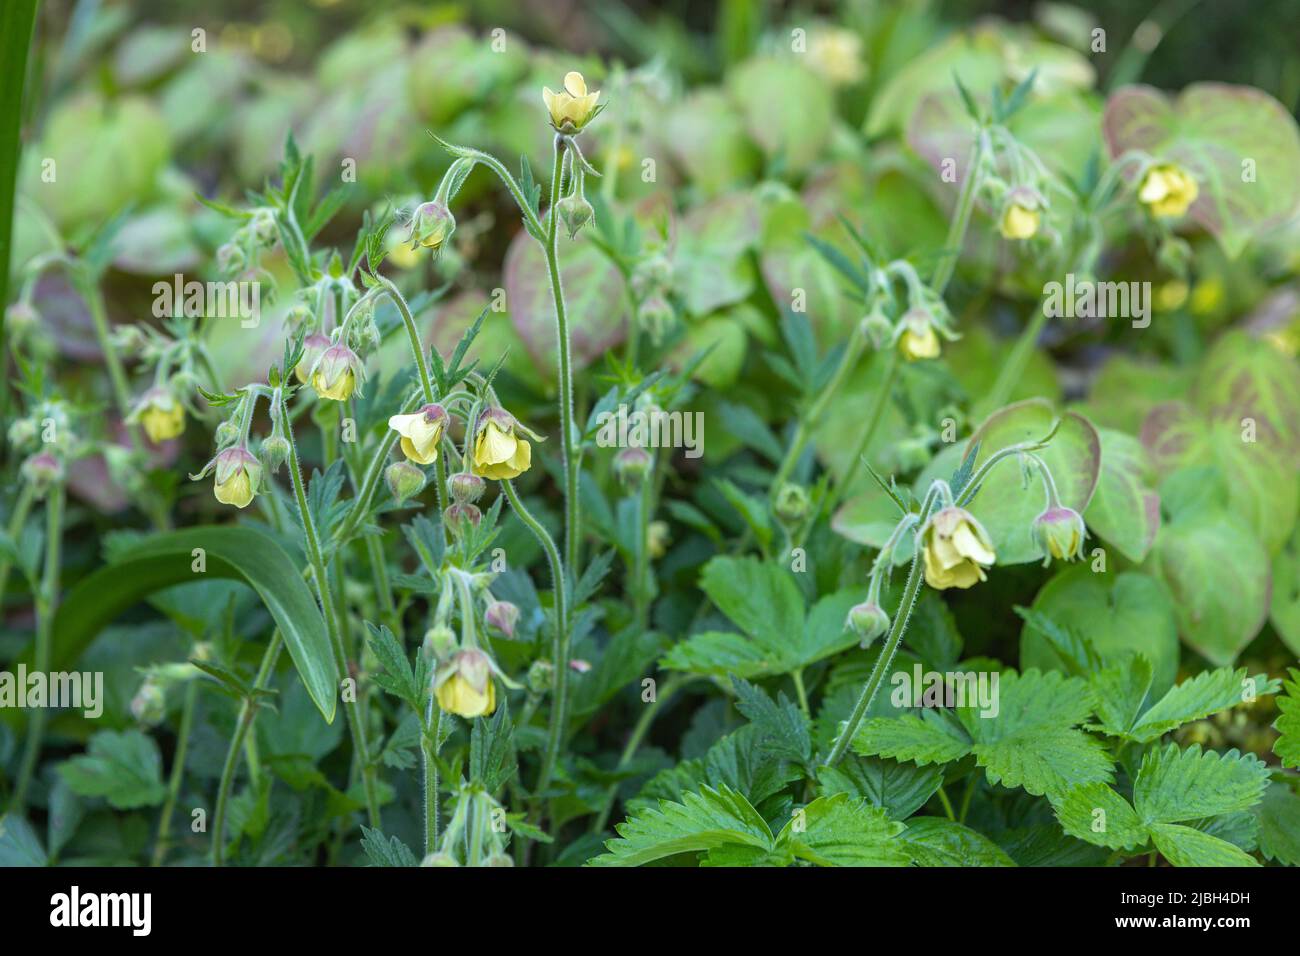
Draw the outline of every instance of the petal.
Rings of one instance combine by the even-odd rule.
[[[587,89],[584,78],[581,73],[574,71],[567,73],[564,79],[564,85],[565,89],[571,96],[577,98],[587,96]]]
[[[981,542],[969,524],[963,523],[955,531],[952,538],[952,545],[956,552],[965,558],[987,565],[994,564],[995,556],[993,552]]]
[[[518,443],[513,435],[502,430],[495,422],[489,421],[481,432],[475,451],[475,457],[487,464],[497,464],[509,461],[516,452]]]
[[[406,415],[401,414],[392,416],[388,420],[388,427],[401,435],[410,437],[411,433],[410,429],[413,423],[422,416],[418,414],[412,414]]]
[[[515,453],[507,464],[515,471],[516,476],[529,468],[531,464],[531,448],[530,443],[525,440],[518,439]]]
[[[426,450],[419,449],[408,437],[403,436],[400,441],[400,447],[406,458],[419,464],[424,465],[433,463],[437,457],[437,444]]]

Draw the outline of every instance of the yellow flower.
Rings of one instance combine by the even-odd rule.
[[[408,415],[396,415],[389,418],[387,425],[401,436],[400,449],[408,459],[422,465],[433,463],[437,459],[438,447],[448,420],[448,415],[441,405],[435,403],[426,405],[415,413]]]
[[[152,388],[144,394],[136,411],[136,417],[143,427],[150,441],[155,444],[178,437],[183,433],[185,425],[185,414],[183,405],[165,388],[160,386]]]
[[[929,519],[922,534],[925,579],[931,587],[942,590],[950,587],[967,588],[986,579],[984,568],[993,564],[996,558],[987,533],[975,518],[965,510],[952,505],[941,510]]]
[[[940,341],[933,324],[925,314],[918,310],[911,310],[902,318],[903,330],[898,339],[898,347],[904,358],[910,361],[937,358],[940,353]]]
[[[596,111],[599,91],[588,92],[583,76],[577,72],[568,72],[564,79],[564,88],[558,93],[553,91],[548,87],[544,87],[543,98],[550,115],[552,126],[558,131],[571,133],[581,130],[590,120]]]
[[[1008,203],[1003,211],[999,224],[999,230],[1003,238],[1009,240],[1026,240],[1032,238],[1038,231],[1041,220],[1041,213],[1037,207],[1014,201]]]
[[[1150,167],[1145,174],[1138,191],[1138,198],[1156,217],[1175,217],[1183,215],[1197,198],[1199,190],[1195,179],[1183,168],[1171,163],[1163,163]]]
[[[261,466],[257,458],[242,447],[235,446],[224,450],[217,455],[215,461],[215,471],[214,494],[218,501],[244,508],[252,501],[256,493],[261,474]]]
[[[456,651],[447,662],[439,667],[435,680],[435,695],[440,708],[444,711],[466,718],[490,716],[495,710],[496,700],[495,688],[492,678],[492,664],[486,654],[476,649]]]
[[[1047,509],[1036,518],[1032,530],[1043,553],[1045,566],[1053,559],[1071,561],[1083,556],[1082,545],[1087,532],[1083,519],[1075,510],[1058,505]]]
[[[474,449],[474,471],[485,478],[500,480],[513,479],[531,466],[531,448],[529,442],[515,435],[514,419],[500,409],[489,413],[476,438]]]
[[[862,58],[862,40],[859,35],[849,30],[838,28],[818,29],[810,36],[808,46],[808,61],[810,66],[833,85],[839,86],[855,84],[866,76],[866,68]]]
[[[311,373],[319,359],[330,346],[329,337],[317,332],[306,336],[303,343],[303,353],[295,368],[295,375],[300,383],[307,384],[310,378]]]
[[[360,361],[354,352],[345,345],[341,343],[330,347],[320,356],[311,373],[312,385],[320,397],[337,401],[344,401],[352,395],[362,374]]]
[[[663,557],[671,541],[669,525],[663,521],[651,521],[647,527],[647,550],[651,558],[658,559]]]

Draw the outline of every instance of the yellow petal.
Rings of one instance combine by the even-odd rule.
[[[962,557],[967,558],[985,565],[992,565],[996,559],[993,552],[981,542],[968,523],[964,522],[953,533],[952,542],[955,549]]]
[[[574,71],[567,73],[564,79],[564,85],[565,89],[571,96],[577,98],[587,96],[587,89],[584,78],[581,73]]]
[[[489,421],[480,434],[475,450],[475,459],[483,464],[494,465],[509,461],[516,453],[518,441],[512,434],[502,429],[494,421]]]

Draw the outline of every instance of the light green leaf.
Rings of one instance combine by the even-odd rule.
[[[1281,714],[1272,726],[1280,733],[1272,748],[1284,767],[1300,768],[1300,669],[1289,669],[1290,680],[1284,682],[1286,693],[1275,701]]]
[[[971,753],[972,742],[959,726],[931,710],[925,710],[919,718],[910,714],[894,718],[868,718],[861,723],[852,743],[853,748],[858,754],[883,756],[924,765],[951,763]]]
[[[0,867],[42,867],[48,865],[47,857],[34,829],[26,819],[13,813],[8,813],[0,817]]]
[[[1056,815],[1066,833],[1079,839],[1115,850],[1133,850],[1144,845],[1148,839],[1147,830],[1128,801],[1105,784],[1095,783],[1074,788],[1054,806]]]
[[[1101,444],[1102,462],[1095,494],[1084,515],[1088,527],[1132,562],[1141,563],[1152,546],[1160,525],[1160,501],[1158,493],[1149,486],[1151,467],[1141,441],[1123,433],[1103,428],[1098,430]]]
[[[818,772],[818,795],[823,796],[845,793],[884,810],[892,820],[906,820],[926,803],[942,784],[943,776],[940,768],[871,757],[861,757],[850,755],[834,767],[822,766]]]
[[[1300,658],[1300,523],[1272,558],[1272,589],[1270,607],[1270,620],[1283,643]]]
[[[1246,667],[1236,670],[1222,668],[1214,671],[1205,671],[1173,688],[1140,717],[1125,736],[1142,743],[1146,743],[1186,723],[1206,717],[1242,703],[1249,697],[1253,700],[1255,695],[1277,693],[1281,683],[1262,674],[1249,677]]]
[[[1258,848],[1266,858],[1290,866],[1300,866],[1300,795],[1285,783],[1275,781],[1268,786],[1263,800],[1253,811],[1259,823],[1258,838]]]
[[[766,852],[776,848],[771,832],[763,818],[743,796],[725,785],[715,789],[705,785],[699,792],[685,794],[680,803],[661,801],[657,809],[644,809],[616,827],[619,837],[606,842],[607,852],[587,862],[592,866],[638,866],[678,854],[709,851],[731,845]]]
[[[1151,837],[1157,849],[1173,865],[1179,867],[1244,867],[1259,866],[1258,861],[1233,844],[1188,826],[1163,823],[1151,826]]]
[[[1235,749],[1221,755],[1212,751],[1202,752],[1198,744],[1181,751],[1171,743],[1165,750],[1152,750],[1145,755],[1134,784],[1134,807],[1145,825],[1178,823],[1250,809],[1261,797],[1268,780],[1267,765],[1252,755],[1240,755]]]
[[[937,817],[921,817],[910,820],[901,838],[910,851],[918,865],[936,867],[956,867],[979,866],[1007,867],[1017,865],[999,846],[980,833],[956,822]]]
[[[1135,655],[1122,662],[1096,672],[1090,682],[1095,697],[1098,720],[1097,728],[1113,736],[1125,736],[1135,724],[1148,695],[1152,681],[1151,665],[1142,655]]]
[[[59,772],[74,792],[81,796],[104,797],[115,809],[130,809],[161,804],[167,792],[162,780],[161,756],[154,740],[138,730],[100,732],[91,737],[86,754],[76,756],[59,766]]]
[[[1101,743],[1078,730],[1067,728],[1043,728],[1027,732],[1023,736],[1007,738],[974,747],[978,764],[985,768],[989,783],[1009,787],[1023,787],[1027,792],[1036,795],[1064,793],[1074,785],[1112,779],[1111,759]]]
[[[821,866],[908,866],[912,858],[907,846],[897,838],[904,830],[904,825],[890,819],[882,809],[851,798],[845,793],[819,798],[796,812],[777,837],[777,846],[788,849],[796,857]]]

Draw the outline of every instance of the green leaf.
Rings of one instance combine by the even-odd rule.
[[[910,761],[919,765],[951,763],[971,753],[972,742],[967,733],[952,719],[932,710],[925,710],[919,718],[910,714],[894,718],[868,718],[861,723],[852,743],[853,749],[859,754],[889,757],[897,760]]]
[[[1284,682],[1286,694],[1275,701],[1281,714],[1273,725],[1280,735],[1272,748],[1284,767],[1300,768],[1300,669],[1289,669],[1290,680]]]
[[[1270,605],[1270,620],[1280,639],[1296,656],[1300,657],[1300,524],[1297,524],[1291,535],[1279,548],[1272,560],[1272,587]]]
[[[706,785],[698,792],[685,794],[680,802],[661,801],[657,809],[644,809],[616,827],[619,837],[606,842],[607,852],[587,862],[592,866],[638,866],[679,854],[704,852],[726,847],[747,848],[765,853],[775,848],[771,832],[763,818],[742,795],[724,784],[715,789]]]
[[[1150,486],[1151,467],[1146,451],[1139,440],[1123,433],[1103,428],[1098,430],[1101,444],[1101,468],[1095,493],[1084,515],[1088,527],[1132,562],[1141,564],[1152,546],[1160,525],[1160,497]]]
[[[904,831],[904,824],[891,820],[883,810],[851,798],[845,793],[819,798],[796,812],[777,837],[777,849],[787,848],[794,857],[822,866],[908,866],[912,858],[907,846],[898,836]]]
[[[737,695],[737,708],[755,727],[760,747],[778,757],[806,764],[811,757],[812,747],[808,720],[796,704],[781,693],[775,702],[761,689],[739,678],[733,678],[732,683]]]
[[[1300,866],[1300,795],[1285,783],[1275,781],[1269,785],[1262,801],[1253,811],[1259,823],[1258,838],[1258,848],[1266,858],[1289,866]]]
[[[362,848],[373,865],[380,867],[417,867],[419,863],[411,849],[396,836],[386,836],[380,829],[372,829],[362,825],[363,836],[361,842]]]
[[[1095,710],[1099,720],[1097,728],[1113,736],[1127,736],[1137,722],[1139,714],[1148,697],[1152,682],[1151,664],[1141,655],[1136,655],[1120,663],[1097,671],[1090,682],[1096,703]]]
[[[954,867],[977,866],[1007,867],[1017,865],[1004,850],[984,835],[957,822],[937,817],[922,817],[911,820],[901,838],[919,866]]]
[[[1186,723],[1206,717],[1253,699],[1256,695],[1277,693],[1281,683],[1262,674],[1250,677],[1246,668],[1235,670],[1222,668],[1214,671],[1206,671],[1172,689],[1141,716],[1124,736],[1142,743],[1148,742]]]
[[[5,250],[3,267],[0,271],[0,302],[9,303],[8,285],[10,268],[16,268],[18,263],[9,261],[10,242],[14,223],[14,197],[22,144],[24,85],[28,75],[27,64],[29,52],[34,49],[33,32],[37,4],[36,0],[16,0],[0,7],[0,58],[5,65],[0,81],[0,248]],[[4,403],[0,403],[0,412],[6,411]]]
[[[504,700],[491,719],[474,721],[471,737],[469,775],[471,782],[481,784],[488,793],[494,793],[517,772],[514,739],[514,725],[508,715],[508,702]]]
[[[1147,829],[1128,801],[1105,784],[1097,783],[1074,788],[1055,806],[1056,815],[1066,834],[1088,842],[1115,850],[1134,850],[1146,844],[1148,837]]]
[[[42,867],[48,865],[48,858],[33,827],[26,819],[11,812],[0,817],[0,867]]]
[[[1198,744],[1181,751],[1171,743],[1165,750],[1152,750],[1145,755],[1134,784],[1133,806],[1145,824],[1178,823],[1249,809],[1260,800],[1268,779],[1268,767],[1252,755],[1240,756],[1235,749],[1221,755],[1211,751],[1202,752]]]
[[[53,623],[53,670],[69,669],[100,630],[127,609],[155,591],[196,579],[194,549],[203,549],[207,576],[245,582],[256,592],[282,634],[287,650],[313,701],[327,722],[333,721],[336,705],[334,662],[325,626],[316,602],[295,564],[273,539],[259,530],[242,526],[209,526],[158,534],[122,550],[114,562],[83,578],[61,601]]]
[[[845,793],[884,810],[892,820],[905,820],[923,806],[943,783],[943,775],[938,767],[899,762],[895,760],[849,755],[835,767],[823,766],[818,770],[818,795],[823,796]]]
[[[168,793],[162,779],[161,755],[154,740],[138,730],[100,732],[91,737],[86,754],[79,755],[60,765],[59,771],[73,792],[81,796],[104,797],[115,809],[130,809],[160,804]]]
[[[415,676],[404,648],[386,626],[377,627],[367,622],[370,635],[368,644],[384,672],[372,674],[372,678],[377,685],[405,702],[418,713],[423,696],[415,682]]]
[[[1175,867],[1244,867],[1259,866],[1258,861],[1233,844],[1188,826],[1161,823],[1151,827],[1151,837],[1157,849]]]
[[[987,476],[969,509],[983,524],[991,537],[999,566],[1041,560],[1041,552],[1029,529],[1045,504],[1042,489],[1036,484],[1026,488],[1014,457],[1001,462]],[[1051,470],[1063,504],[1082,514],[1087,510],[1098,481],[1102,456],[1100,439],[1094,426],[1077,413],[1067,412],[1061,416],[1061,425],[1048,447],[1037,453]],[[1012,404],[992,414],[973,434],[966,448],[974,449],[978,444],[977,469],[996,453],[1009,446],[1042,438],[1050,431],[1057,415],[1050,402],[1040,398]]]

